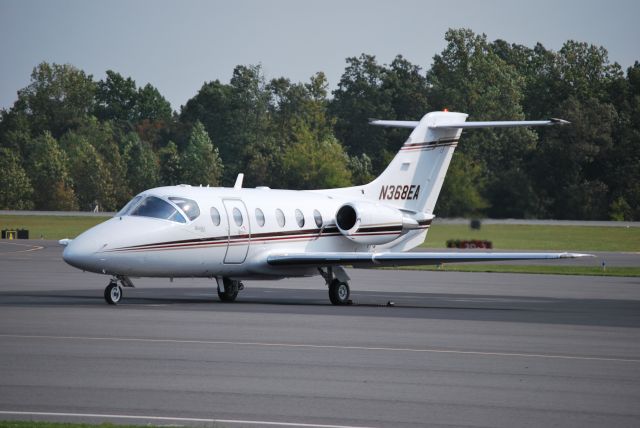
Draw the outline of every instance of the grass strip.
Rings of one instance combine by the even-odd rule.
[[[435,224],[431,226],[425,243],[420,246],[427,248],[445,248],[448,239],[474,240],[487,240],[492,241],[494,250],[545,250],[635,252],[640,251],[640,228],[636,227],[569,226],[561,225],[556,226],[542,225],[483,225],[480,230],[474,230],[465,225]]]
[[[0,215],[0,229],[8,229],[12,230],[23,229],[28,229],[30,239],[51,239],[56,240],[66,238],[74,238],[84,231],[92,227],[109,219],[110,217],[63,216],[30,216],[8,215]]]
[[[453,272],[476,272],[534,274],[571,275],[598,276],[633,277],[640,277],[640,267],[608,267],[604,270],[598,266],[558,266],[524,265],[502,265],[480,264],[448,264],[440,266],[429,265],[419,266],[386,267],[381,269],[425,270],[428,271]]]

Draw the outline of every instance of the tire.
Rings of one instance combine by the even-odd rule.
[[[350,291],[348,283],[339,281],[338,279],[334,279],[331,283],[329,287],[329,296],[330,300],[333,305],[343,305],[348,303],[349,299]]]
[[[235,301],[239,291],[239,281],[232,280],[228,278],[223,278],[223,281],[225,290],[223,293],[218,287],[218,294],[220,301],[225,302],[231,302]]]
[[[122,297],[122,288],[116,283],[110,283],[105,289],[104,293],[104,297],[106,302],[111,305],[117,305],[120,301]]]

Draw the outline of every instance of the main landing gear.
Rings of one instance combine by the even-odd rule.
[[[350,279],[342,267],[338,266],[332,267],[330,266],[326,268],[317,268],[324,279],[329,289],[329,299],[333,305],[343,305],[350,304],[353,302],[349,299],[350,291],[348,280]]]
[[[104,291],[104,296],[105,300],[108,304],[115,305],[119,303],[122,298],[122,287],[128,287],[133,288],[134,286],[130,279],[125,276],[118,275],[113,277],[107,286]]]
[[[220,301],[225,302],[231,302],[235,301],[239,291],[243,290],[244,288],[243,284],[238,280],[233,280],[227,277],[221,277],[223,278],[215,277],[218,285],[217,291]]]

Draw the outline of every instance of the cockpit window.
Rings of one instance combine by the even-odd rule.
[[[123,216],[127,214],[142,198],[142,196],[136,196],[123,207],[116,215],[117,216]]]
[[[148,196],[133,209],[130,213],[131,216],[139,216],[163,219],[183,223],[187,223],[184,217],[177,209],[167,202],[157,197],[152,196]]]
[[[190,220],[194,220],[200,215],[200,211],[197,203],[193,200],[179,197],[169,197],[169,200],[176,204],[187,216]]]

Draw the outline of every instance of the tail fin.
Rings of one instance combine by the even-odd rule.
[[[432,215],[437,200],[440,193],[449,164],[463,129],[495,127],[517,127],[563,125],[570,123],[561,119],[554,119],[534,121],[502,121],[466,122],[467,114],[463,113],[442,111],[428,113],[419,121],[401,121],[371,120],[372,125],[408,128],[414,128],[409,137],[386,169],[373,181],[366,185],[347,188],[318,190],[334,195],[379,201],[406,211]]]
[[[449,126],[463,124],[468,116],[464,113],[442,112],[432,112],[427,114],[418,122],[382,121],[372,121],[373,125],[389,126],[414,127],[412,132],[400,150],[382,174],[370,183],[364,186],[364,193],[369,199],[383,200],[386,204],[410,211],[432,214],[444,181],[445,175],[463,128]]]

